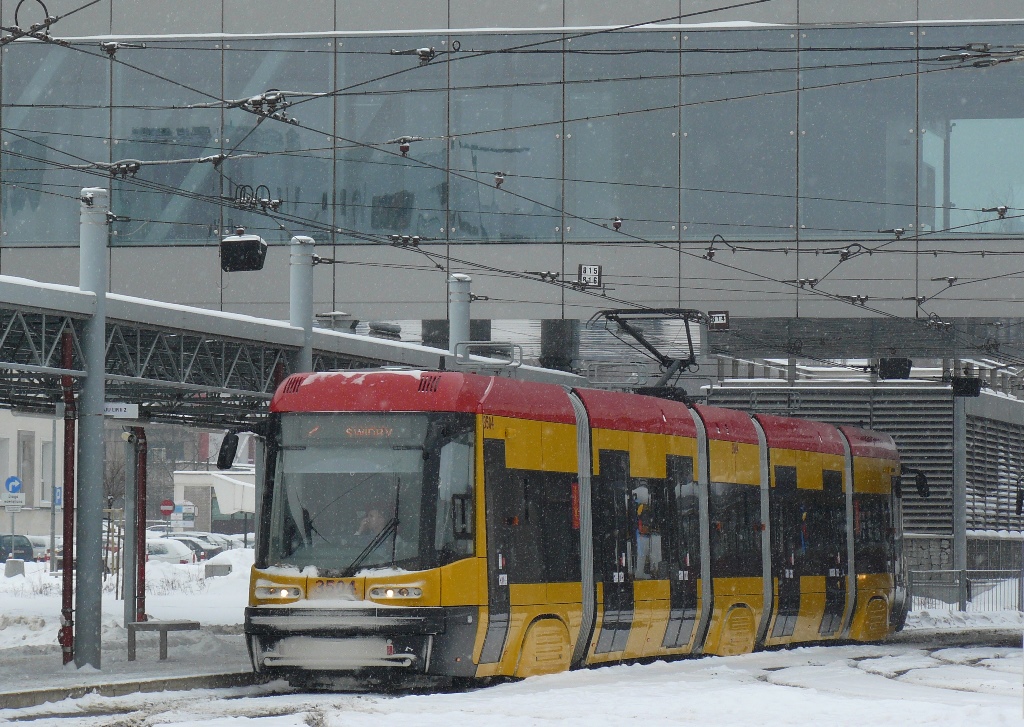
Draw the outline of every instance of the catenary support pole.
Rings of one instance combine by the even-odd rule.
[[[134,431],[136,442],[136,484],[135,488],[136,500],[136,512],[140,523],[136,536],[136,551],[139,555],[136,565],[136,573],[134,599],[135,609],[135,622],[142,622],[147,620],[145,605],[146,564],[146,531],[148,460],[148,444],[144,427],[135,427]]]
[[[455,356],[457,344],[471,340],[470,327],[471,314],[470,310],[471,300],[471,276],[459,273],[454,273],[448,279],[449,307],[449,352]],[[462,357],[468,358],[468,351],[464,350]]]
[[[291,238],[290,253],[290,325],[303,329],[303,343],[295,358],[295,372],[309,372],[313,371],[312,348],[313,303],[313,277],[314,239],[303,236],[296,236]]]
[[[966,397],[953,397],[953,485],[952,492],[953,506],[952,510],[953,520],[953,570],[962,571],[967,568],[967,543],[966,520],[967,503],[966,492],[967,467],[966,426]]]
[[[54,573],[56,569],[56,516],[57,500],[56,496],[57,486],[57,473],[56,469],[57,455],[57,420],[63,417],[64,403],[58,402],[55,406],[54,417],[52,421],[50,477],[50,490],[49,494],[50,506],[50,527],[48,568],[50,573]]]
[[[62,546],[62,600],[60,621],[61,625],[58,641],[62,648],[62,658],[64,665],[74,660],[74,614],[73,593],[74,579],[76,486],[75,481],[75,455],[77,410],[72,377],[64,374],[61,379],[64,402],[64,448],[62,493],[63,513]],[[61,339],[63,369],[70,370],[73,366],[73,337],[70,330],[64,329]]]
[[[97,669],[101,668],[101,628],[103,561],[102,545],[104,453],[105,347],[106,337],[105,298],[108,285],[108,225],[106,217],[109,207],[108,190],[97,188],[84,188],[82,192],[80,207],[80,290],[95,293],[96,304],[93,316],[83,324],[82,347],[86,374],[80,397],[80,427],[78,452],[79,472],[77,540],[78,556],[76,561],[77,607],[75,662],[78,667],[89,665]]]
[[[124,434],[125,480],[124,507],[125,537],[123,555],[124,580],[123,585],[123,616],[125,628],[129,624],[135,622],[136,566],[139,523],[136,492],[137,471],[136,460],[136,445],[134,432],[126,427]]]

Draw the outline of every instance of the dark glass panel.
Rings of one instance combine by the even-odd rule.
[[[260,117],[238,108],[226,110],[224,119],[223,144],[224,151],[242,155],[258,153],[263,156],[224,161],[224,195],[236,199],[260,188],[258,198],[280,201],[279,212],[289,219],[290,233],[310,235],[319,242],[330,242],[333,214],[331,195],[333,183],[333,98],[312,98],[305,94],[323,93],[334,88],[333,74],[334,44],[333,39],[268,39],[232,42],[224,47],[225,96],[230,99],[251,98],[272,89],[286,90],[285,102],[298,104],[284,109],[284,113],[299,123],[295,124]],[[224,226],[230,230],[238,224],[272,242],[287,242],[291,236],[265,215],[245,211],[245,205],[228,205],[224,209]]]
[[[914,230],[915,195],[914,178],[916,126],[915,121],[915,75],[916,35],[912,28],[805,30],[801,36],[800,161],[800,236],[808,238],[837,238],[878,237],[878,230],[898,228]]]
[[[338,242],[358,242],[360,235],[369,234],[379,241],[391,234],[418,235],[426,239],[443,238],[446,225],[447,186],[446,177],[446,64],[437,62],[421,66],[416,55],[397,55],[390,53],[428,46],[443,52],[443,39],[419,36],[411,38],[393,37],[344,38],[338,49],[336,126],[338,148],[334,199],[336,227],[356,233],[357,238],[342,232]],[[413,137],[406,156],[402,156],[399,137]]]
[[[566,45],[566,211],[589,221],[566,219],[566,240],[633,240],[637,238],[661,240],[678,240],[679,116],[679,35],[671,33],[638,32],[607,34],[573,40]],[[612,221],[616,216],[624,219],[620,234],[615,232]]]
[[[451,97],[450,144],[451,174],[450,237],[461,240],[544,242],[561,240],[562,148],[561,134],[562,98],[561,42],[542,43],[553,36],[515,35],[461,37],[461,49],[451,64]],[[517,51],[499,52],[473,57],[475,53],[530,45]]]
[[[3,47],[2,172],[2,244],[78,245],[79,235],[79,198],[82,187],[108,187],[109,176],[101,171],[91,173],[69,170],[68,166],[108,161],[109,111],[109,61],[94,48],[92,55],[73,49],[33,42],[16,42]]]
[[[221,97],[221,49],[216,42],[176,40],[147,42],[145,49],[119,49],[114,69],[112,160],[163,161],[207,157],[220,152]],[[112,207],[118,214],[130,217],[132,221],[115,223],[115,243],[159,245],[176,244],[211,244],[219,240],[221,179],[219,169],[209,162],[144,165],[135,176],[112,182]],[[196,104],[213,104],[214,108],[187,108]]]
[[[789,239],[795,236],[796,150],[796,42],[794,31],[736,31],[690,32],[683,35],[682,181],[681,212],[684,238],[708,239],[717,232],[727,239]]]

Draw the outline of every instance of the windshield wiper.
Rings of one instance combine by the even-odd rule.
[[[393,532],[397,534],[397,530],[399,523],[399,518],[396,516],[390,519],[385,525],[380,532],[377,533],[370,542],[356,557],[352,562],[344,571],[342,577],[350,577],[354,575],[360,566],[372,552],[382,544]]]

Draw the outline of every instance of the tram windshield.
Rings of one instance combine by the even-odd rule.
[[[268,565],[314,566],[324,575],[348,576],[364,569],[393,567],[409,570],[424,569],[472,555],[471,518],[473,487],[473,415],[359,413],[282,414],[278,454],[273,478],[268,543]]]

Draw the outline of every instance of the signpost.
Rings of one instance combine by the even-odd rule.
[[[160,511],[162,515],[167,516],[171,515],[174,511],[175,507],[173,501],[166,499],[161,502],[160,507]]]
[[[4,489],[0,496],[0,502],[5,506],[5,510],[11,517],[11,523],[10,530],[12,537],[12,544],[15,531],[15,514],[20,512],[25,503],[25,494],[22,490],[22,481],[16,476],[11,476],[4,482]]]
[[[165,512],[165,507],[169,502],[172,507],[172,511],[168,513],[170,521],[178,528],[195,528],[195,523],[196,507],[191,501],[184,501],[177,503],[172,503],[166,499],[161,505],[161,513]]]

